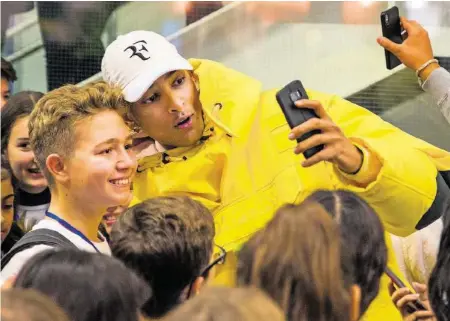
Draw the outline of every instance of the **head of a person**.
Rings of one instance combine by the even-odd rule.
[[[175,197],[161,197],[149,199],[131,208],[119,217],[118,221],[112,228],[110,244],[113,255],[119,259],[145,279],[152,289],[153,295],[143,308],[144,312],[150,317],[160,317],[190,296],[197,294],[208,277],[208,273],[203,273],[210,265],[213,255],[213,240],[215,233],[213,218],[209,210],[200,203],[187,197],[173,196]]]
[[[108,207],[120,205],[126,203],[130,196],[130,185],[137,166],[135,157],[131,149],[131,142],[130,129],[125,123],[121,114],[126,107],[119,89],[111,87],[102,82],[98,82],[80,87],[73,85],[67,85],[54,90],[48,93],[41,98],[30,116],[29,127],[31,148],[34,152],[37,162],[49,184],[52,196],[63,194],[74,202],[86,204],[95,204],[96,209],[104,213]]]
[[[1,291],[1,320],[6,321],[26,320],[27,321],[69,321],[69,319],[63,309],[62,309],[49,298],[43,294],[34,290],[10,289],[8,290]]]
[[[262,291],[253,287],[241,288],[211,287],[206,289],[196,297],[181,305],[168,314],[162,321],[180,321],[184,320],[207,321],[285,321],[284,313],[278,305]]]
[[[338,191],[318,191],[309,196],[307,200],[315,201],[322,205],[332,217],[340,225],[342,245],[346,252],[350,255],[353,266],[354,276],[354,280],[361,290],[361,303],[360,310],[362,315],[366,311],[370,304],[378,294],[381,276],[383,275],[387,262],[387,248],[384,236],[384,229],[378,216],[368,203],[355,194],[349,191],[340,190]]]
[[[167,148],[191,146],[199,141],[203,133],[204,128],[203,115],[199,95],[198,78],[189,62],[178,53],[176,47],[169,42],[161,35],[148,31],[134,31],[124,35],[120,36],[106,48],[102,63],[102,74],[105,81],[112,85],[119,86],[122,90],[125,100],[130,103],[129,117],[150,137]]]
[[[35,155],[31,149],[30,144],[28,125],[31,113],[35,107],[39,99],[43,97],[43,93],[31,91],[23,91],[12,96],[1,111],[1,144],[2,156],[8,162],[12,172],[14,185],[26,192],[34,194],[39,193],[47,188],[47,182],[35,160]]]
[[[117,221],[120,215],[122,215],[128,208],[132,200],[132,194],[130,194],[128,201],[124,204],[123,205],[113,206],[106,209],[106,213],[103,216],[100,227],[102,233],[105,233],[107,237],[108,236],[112,233],[111,232],[113,226]],[[132,191],[132,186],[131,189]]]
[[[243,247],[238,255],[237,281],[239,285],[244,286],[252,285],[262,289],[281,306],[288,320],[295,321],[323,321],[357,320],[359,316],[359,288],[353,285],[350,259],[341,252],[339,227],[321,205],[314,202],[305,202],[299,205],[287,205],[280,208],[276,213],[274,217],[263,230],[258,231]]]
[[[14,214],[14,193],[11,179],[11,175],[8,169],[2,163],[1,172],[1,241],[3,242],[9,233],[13,222]]]
[[[9,99],[11,94],[11,85],[17,78],[16,73],[11,63],[7,61],[2,57],[1,60],[1,109],[2,109]]]
[[[445,222],[443,231],[441,237],[436,263],[430,276],[428,286],[430,303],[438,321],[449,321],[448,317],[450,316],[450,272],[450,221],[445,220]],[[444,217],[450,217],[450,200],[449,200],[443,213]]]
[[[77,250],[46,250],[33,257],[26,263],[17,276],[13,284],[13,288],[33,289],[45,294],[61,307],[73,321],[90,321],[139,320],[141,305],[151,296],[151,291],[144,281],[132,271],[125,267],[123,263],[111,257],[97,253],[93,253]]]

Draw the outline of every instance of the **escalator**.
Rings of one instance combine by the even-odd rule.
[[[403,69],[347,97],[348,100],[358,105],[363,106],[389,122],[409,133],[444,149],[450,151],[450,125],[441,114],[435,103],[428,94],[424,93],[418,84],[415,73],[407,69]],[[439,61],[441,66],[450,72],[450,57],[436,57]]]

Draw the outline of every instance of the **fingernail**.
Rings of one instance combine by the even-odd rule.
[[[295,137],[294,133],[290,133],[288,136],[289,139],[292,140],[295,138]]]

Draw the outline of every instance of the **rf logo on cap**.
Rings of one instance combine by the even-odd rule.
[[[148,54],[148,51],[144,44],[148,44],[147,43],[145,40],[141,40],[136,42],[124,49],[124,53],[125,52],[130,49],[132,52],[131,56],[128,58],[133,58],[131,57],[136,56],[145,61],[146,60],[150,59],[150,56],[146,57],[144,56],[144,52],[147,52]],[[137,48],[138,44],[141,44],[141,47],[139,49]]]
[[[179,54],[176,47],[164,37],[154,32],[142,30],[136,30],[124,35],[120,35],[106,48],[101,67],[103,79],[110,85],[119,86],[122,90],[126,101],[131,102],[137,102],[160,76],[166,73],[176,70],[193,70],[192,65],[184,58]]]

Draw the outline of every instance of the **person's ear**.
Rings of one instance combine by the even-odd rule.
[[[190,76],[192,80],[197,91],[201,90],[200,89],[199,84],[199,79],[198,75],[191,71],[190,74]]]
[[[200,292],[202,288],[205,284],[205,278],[203,277],[197,277],[195,281],[192,283],[191,292],[190,296],[192,297],[198,295]]]
[[[63,183],[69,181],[69,177],[67,169],[67,167],[64,162],[64,160],[60,155],[56,154],[52,154],[47,157],[46,161],[46,165],[47,169],[50,173],[54,179],[55,181]]]
[[[357,285],[352,285],[350,289],[350,318],[351,321],[357,321],[359,320],[361,311],[360,312],[361,296],[361,288]]]

